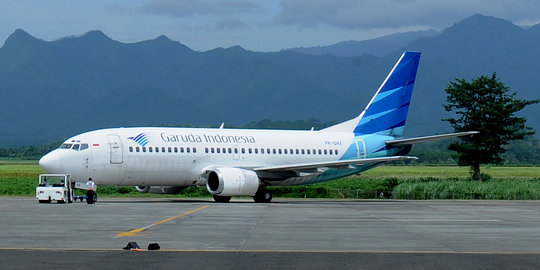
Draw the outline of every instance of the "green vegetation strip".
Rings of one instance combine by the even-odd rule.
[[[384,198],[403,199],[494,199],[517,200],[540,200],[540,167],[485,167],[481,169],[491,177],[490,181],[480,182],[470,180],[468,168],[449,166],[381,166],[360,176],[355,176],[315,185],[284,187],[270,187],[275,197],[304,198],[343,198],[366,199]],[[34,196],[38,175],[43,172],[35,161],[0,160],[0,196]],[[209,197],[205,187],[189,187],[180,194],[174,195],[143,194],[136,191],[134,187],[107,187],[101,186],[98,191],[100,196],[123,197]]]

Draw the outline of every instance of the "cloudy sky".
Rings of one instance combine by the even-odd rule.
[[[0,44],[19,27],[35,37],[49,41],[67,36],[81,35],[91,30],[100,30],[113,39],[123,42],[134,42],[155,38],[161,34],[199,51],[237,45],[256,51],[273,51],[291,47],[327,45],[346,40],[364,40],[388,34],[413,30],[442,29],[476,13],[502,18],[523,26],[540,23],[540,1],[536,0],[369,0],[187,0],[94,0],[90,1],[60,0],[49,1],[37,0],[1,0],[0,5]]]

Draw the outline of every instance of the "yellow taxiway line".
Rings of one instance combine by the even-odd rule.
[[[182,214],[165,219],[154,223],[144,227],[130,230],[130,231],[118,233],[117,236],[133,236],[152,227],[169,221],[185,216],[204,209],[208,207],[209,206],[202,206],[202,207],[186,212]]]

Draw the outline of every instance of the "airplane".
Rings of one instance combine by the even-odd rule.
[[[74,181],[84,181],[91,177],[96,184],[108,186],[135,186],[140,193],[178,193],[186,187],[205,185],[216,202],[229,202],[232,196],[252,196],[255,202],[267,203],[272,200],[272,194],[266,187],[314,184],[357,174],[387,162],[402,160],[413,160],[417,157],[407,156],[414,143],[473,134],[477,132],[466,132],[411,138],[402,138],[421,54],[420,52],[404,52],[363,111],[356,118],[319,130],[264,130],[246,129],[208,128],[143,127],[102,129],[79,134],[68,139],[58,148],[48,153],[39,160],[40,167],[50,173],[69,173]]]

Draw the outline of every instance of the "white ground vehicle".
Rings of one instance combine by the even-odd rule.
[[[73,203],[73,189],[71,180],[71,176],[68,174],[40,174],[38,187],[36,187],[36,197],[39,203],[50,203],[51,201],[55,201],[58,203],[66,203],[64,202]]]

